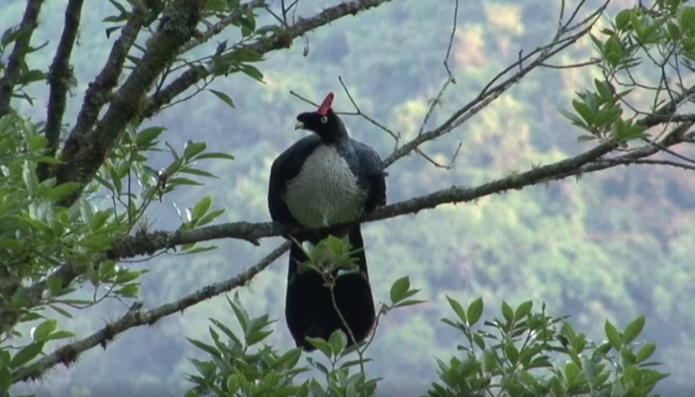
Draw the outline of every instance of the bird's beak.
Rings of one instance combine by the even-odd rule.
[[[298,121],[295,125],[295,130],[304,129],[305,127],[304,123],[300,121]]]

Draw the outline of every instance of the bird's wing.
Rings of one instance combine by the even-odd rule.
[[[368,146],[356,140],[352,140],[355,152],[359,159],[359,182],[368,191],[368,196],[365,205],[365,212],[369,213],[377,207],[382,206],[386,204],[386,191],[385,174],[383,168],[382,161],[378,153]]]
[[[296,221],[289,211],[286,204],[282,198],[285,192],[287,182],[298,175],[305,160],[322,140],[317,136],[313,134],[298,141],[279,156],[273,163],[269,182],[268,197],[268,204],[271,217],[273,221],[285,223],[296,223]]]

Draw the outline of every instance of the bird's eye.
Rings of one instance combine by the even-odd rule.
[[[326,116],[322,116],[324,117],[321,117],[320,121],[325,124],[326,122],[327,124],[328,118]]]

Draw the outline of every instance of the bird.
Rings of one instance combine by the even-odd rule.
[[[375,311],[360,225],[357,221],[378,207],[386,204],[386,176],[380,155],[369,146],[350,137],[343,120],[334,112],[332,105],[335,95],[329,92],[316,111],[298,114],[295,129],[309,130],[311,134],[297,141],[275,159],[271,168],[268,193],[268,207],[273,221],[292,226],[299,226],[307,230],[288,237],[294,240],[290,249],[285,308],[285,315],[288,327],[297,347],[310,352],[315,349],[305,337],[328,339],[333,332],[339,329],[347,335],[347,346],[362,342],[370,334],[375,322]],[[332,234],[347,239],[355,252],[357,271],[341,273],[336,282],[332,296],[321,274],[311,270],[299,272],[297,267],[309,259],[300,245],[307,243],[315,245]],[[334,230],[329,226],[352,222],[346,229]]]

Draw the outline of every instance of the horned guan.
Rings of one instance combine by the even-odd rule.
[[[312,134],[300,139],[280,155],[272,164],[268,195],[269,210],[273,220],[285,224],[305,227],[308,231],[291,236],[298,242],[316,245],[330,234],[347,239],[353,248],[358,250],[356,264],[359,271],[340,274],[333,290],[336,304],[356,341],[361,343],[369,334],[375,322],[375,311],[369,279],[363,240],[359,223],[337,231],[329,226],[357,221],[365,214],[386,203],[385,175],[380,156],[370,147],[351,138],[343,121],[332,109],[334,94],[329,93],[317,111],[298,114],[295,129],[310,130]],[[349,345],[353,342],[333,304],[331,295],[321,275],[313,270],[298,272],[298,265],[308,260],[302,248],[293,243],[290,252],[285,314],[288,326],[297,346],[311,352],[314,347],[305,340],[306,336],[328,339],[332,332],[341,328],[348,336]]]

